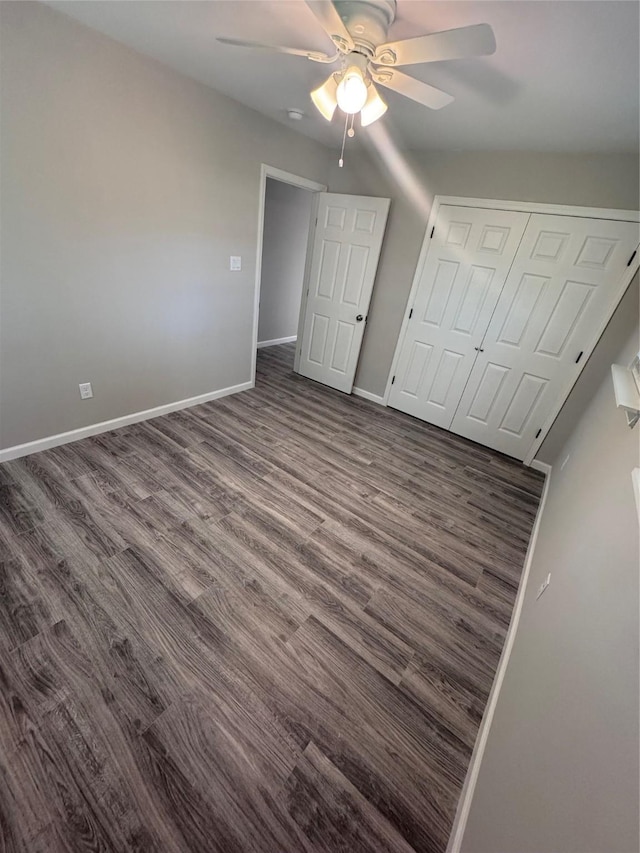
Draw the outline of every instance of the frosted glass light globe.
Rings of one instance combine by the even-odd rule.
[[[354,114],[359,112],[364,105],[367,99],[367,87],[359,69],[355,67],[351,67],[345,74],[337,89],[336,96],[339,107],[347,114]]]

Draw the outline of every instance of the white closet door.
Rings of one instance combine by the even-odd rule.
[[[352,389],[390,204],[390,199],[321,193],[319,197],[316,226],[313,238],[308,290],[300,343],[299,372],[303,375],[347,393]]]
[[[591,349],[604,317],[612,308],[619,295],[620,280],[639,239],[638,224],[552,215],[533,214],[531,218],[451,426],[452,431],[517,458],[524,459],[536,436],[557,403],[567,395],[579,371],[580,353]]]
[[[504,284],[529,218],[527,213],[480,209],[443,205],[440,209],[424,266],[420,276],[412,316],[407,325],[395,376],[388,402],[390,406],[442,427],[449,428],[481,343]]]

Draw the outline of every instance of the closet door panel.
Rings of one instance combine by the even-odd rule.
[[[576,364],[581,352],[590,350],[602,322],[618,297],[619,282],[639,239],[638,225],[633,223],[550,215],[535,214],[531,217],[508,278],[494,312],[479,354],[451,425],[452,431],[523,460],[537,435],[556,404],[566,396],[577,374]]]
[[[449,428],[473,366],[477,352],[497,303],[529,218],[529,214],[443,205],[440,209],[426,260],[420,276],[412,315],[407,325],[388,405],[442,427]]]

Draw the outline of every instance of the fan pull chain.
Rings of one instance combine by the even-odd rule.
[[[355,135],[355,131],[353,126],[354,124],[355,114],[351,114],[351,125],[347,133],[347,134],[349,138],[353,138]]]
[[[349,119],[348,114],[345,118],[345,123],[342,143],[341,154],[339,161],[339,167],[342,168],[344,164],[344,151],[347,132],[348,121]]]

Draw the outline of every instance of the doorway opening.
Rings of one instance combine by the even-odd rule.
[[[256,295],[254,313],[254,342],[252,371],[255,383],[257,349],[286,345],[291,352],[291,367],[298,332],[310,234],[317,193],[325,191],[326,186],[263,164],[261,172],[258,244],[256,270]]]

